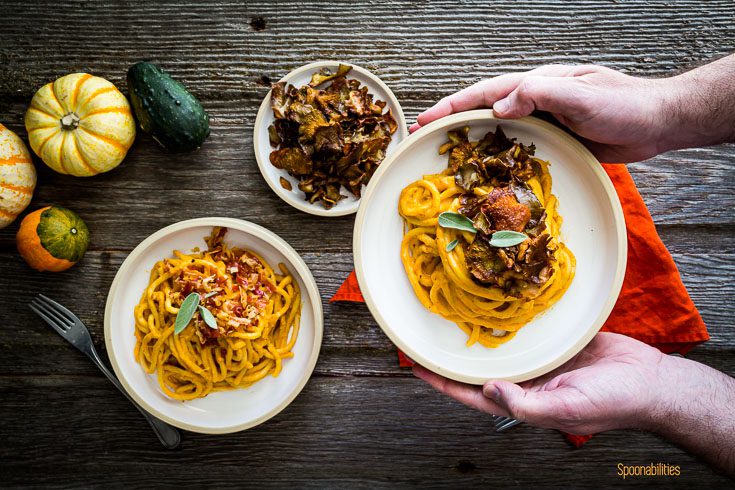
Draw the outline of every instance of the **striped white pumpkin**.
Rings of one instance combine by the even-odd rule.
[[[0,228],[4,228],[14,221],[19,214],[30,204],[37,180],[36,172],[28,149],[21,138],[0,123]]]
[[[26,114],[25,123],[31,148],[48,166],[57,172],[77,176],[91,176],[111,170],[121,163],[135,139],[135,124],[129,103],[123,94],[110,82],[102,78],[83,73],[75,73],[61,77],[52,83],[47,84],[37,91]]]

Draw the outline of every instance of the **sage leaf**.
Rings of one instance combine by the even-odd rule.
[[[197,292],[193,292],[186,297],[182,303],[175,320],[174,334],[178,334],[186,328],[190,321],[199,304],[200,296]]]
[[[444,228],[450,228],[473,233],[478,232],[473,225],[473,222],[468,218],[458,213],[450,212],[444,212],[439,215],[438,220],[439,225]]]
[[[526,234],[514,231],[506,230],[501,230],[493,233],[489,242],[489,245],[499,248],[509,247],[517,245],[521,243],[529,237]]]
[[[215,295],[219,293],[219,291],[212,291],[203,296],[203,299],[206,299]]]
[[[201,305],[199,305],[198,308],[201,316],[204,321],[207,325],[209,327],[217,331],[218,326],[215,318],[210,311]]]
[[[455,239],[448,243],[445,248],[446,252],[451,252],[458,244],[458,239]]]

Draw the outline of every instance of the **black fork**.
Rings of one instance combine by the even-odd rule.
[[[145,411],[126,391],[114,375],[105,365],[96,351],[89,331],[80,319],[69,310],[57,302],[41,294],[40,294],[29,303],[30,308],[67,341],[90,358],[105,375],[145,417],[164,446],[170,450],[178,447],[180,440],[180,434],[177,429]]]

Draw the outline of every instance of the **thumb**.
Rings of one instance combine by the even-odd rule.
[[[575,120],[577,115],[585,110],[584,100],[580,96],[585,92],[581,89],[579,81],[574,77],[556,77],[532,76],[524,79],[519,84],[508,96],[494,103],[493,109],[497,116],[503,118],[516,118],[529,115],[535,110],[546,111],[564,116]]]
[[[514,418],[526,422],[532,422],[541,407],[536,392],[528,392],[518,385],[510,382],[497,380],[499,381],[488,381],[483,388],[483,394],[487,397],[491,399]]]

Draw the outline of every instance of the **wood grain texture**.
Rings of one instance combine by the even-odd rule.
[[[659,461],[683,466],[680,479],[629,480],[625,483],[676,486],[727,486],[728,481],[694,458],[649,434],[619,431],[598,436],[582,450],[573,450],[558,433],[522,426],[500,436],[488,430],[489,419],[437,394],[396,365],[395,350],[363,305],[326,303],[352,268],[351,239],[354,218],[322,219],[298,212],[281,201],[262,181],[252,150],[253,122],[267,85],[301,64],[321,59],[347,60],[373,70],[394,90],[410,122],[439,98],[480,79],[549,63],[598,63],[636,75],[659,78],[735,50],[735,5],[732,0],[698,1],[468,1],[222,1],[4,1],[0,18],[0,121],[25,138],[23,115],[32,95],[42,85],[71,71],[86,71],[108,78],[125,92],[126,67],[142,58],[157,62],[192,89],[211,115],[212,136],[197,153],[173,156],[162,152],[148,136],[140,133],[126,161],[114,171],[85,180],[57,175],[36,159],[40,180],[31,209],[52,203],[71,207],[85,219],[93,235],[90,250],[78,266],[62,274],[44,275],[31,271],[14,252],[17,223],[0,231],[0,310],[6,320],[0,334],[0,478],[2,486],[71,487],[87,486],[138,487],[191,485],[221,487],[296,485],[300,487],[456,486],[611,485],[619,482],[615,465]],[[102,319],[107,291],[120,263],[141,239],[178,220],[209,215],[223,215],[252,220],[278,233],[301,253],[317,279],[325,306],[325,338],[315,375],[304,391],[281,415],[256,429],[228,436],[185,435],[182,450],[172,453],[162,450],[143,420],[89,362],[31,314],[25,305],[40,290],[70,306],[89,326],[98,347],[103,351]],[[629,167],[688,289],[713,337],[689,356],[728,373],[735,373],[735,331],[732,326],[735,268],[735,145],[672,152]]]
[[[633,431],[603,433],[582,450],[572,451],[559,432],[522,426],[501,435],[488,430],[490,419],[445,397],[437,397],[431,388],[414,378],[313,378],[293,404],[267,423],[242,433],[218,436],[187,434],[180,450],[173,452],[161,450],[143,419],[105,379],[66,375],[43,378],[0,376],[0,390],[7,396],[0,409],[3,418],[22,412],[25,417],[17,418],[11,431],[3,425],[0,455],[7,470],[4,485],[75,486],[90,484],[89,474],[95,476],[94,484],[104,487],[190,486],[198,481],[209,487],[235,488],[269,486],[374,488],[394,485],[444,487],[525,487],[538,485],[575,486],[591,481],[618,483],[616,464],[648,464],[651,460],[680,465],[683,475],[676,479],[645,479],[645,484],[685,485],[704,481],[711,485],[727,485],[729,480],[713,472],[682,451],[648,434]],[[48,451],[46,444],[27,445],[27,433],[33,433],[37,440],[74,441],[55,444],[65,449],[63,455]],[[376,403],[381,396],[390,395],[390,403]],[[69,397],[67,393],[73,390],[83,396]]]

